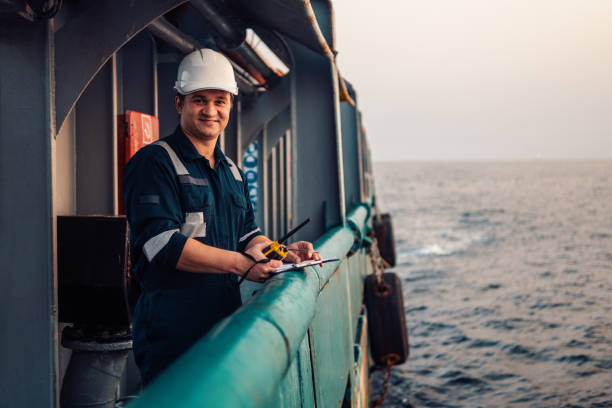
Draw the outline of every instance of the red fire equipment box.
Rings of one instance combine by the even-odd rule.
[[[129,160],[138,150],[144,146],[159,140],[159,120],[154,116],[130,110],[127,110],[125,115],[120,115],[118,119],[118,166],[119,214],[124,214],[122,179],[123,173],[125,166]]]

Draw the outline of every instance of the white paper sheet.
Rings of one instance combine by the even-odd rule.
[[[292,263],[286,264],[274,270],[273,274],[276,274],[289,271],[302,269],[306,267],[322,264],[328,262],[339,261],[339,258],[328,258],[320,260],[310,260],[304,261],[300,263]]]

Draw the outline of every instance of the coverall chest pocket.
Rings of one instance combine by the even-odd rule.
[[[213,216],[212,210],[214,198],[209,186],[182,185],[182,198],[184,213],[184,222],[181,228],[181,234],[194,238],[207,236],[207,225]]]
[[[245,199],[245,197],[241,195],[234,192],[232,192],[231,195],[231,201],[234,208],[234,211],[239,215],[243,215],[246,211],[247,205]]]
[[[245,222],[247,206],[245,199],[245,197],[235,192],[231,192],[230,196],[230,200],[231,204],[229,205],[230,217],[230,221],[233,227],[236,232],[240,231]]]

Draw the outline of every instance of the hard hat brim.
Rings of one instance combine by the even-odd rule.
[[[178,93],[182,95],[187,95],[198,91],[205,90],[220,90],[228,92],[234,95],[238,95],[238,88],[236,87],[232,89],[229,89],[225,87],[216,87],[212,86],[208,87],[202,87],[196,88],[192,90],[188,89],[182,89],[178,86],[174,86],[174,88],[177,92]]]

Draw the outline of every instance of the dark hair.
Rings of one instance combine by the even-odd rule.
[[[179,93],[180,92],[175,92],[175,97],[178,97],[180,104],[182,105],[184,104],[185,96],[187,96]],[[234,94],[233,94],[230,92],[228,92],[230,96],[230,101],[233,105],[234,99]]]
[[[177,92],[175,92],[175,96],[177,97],[182,101],[183,101],[186,95],[181,94]],[[230,96],[230,100],[233,102],[235,95],[233,93],[229,92],[228,92]]]

